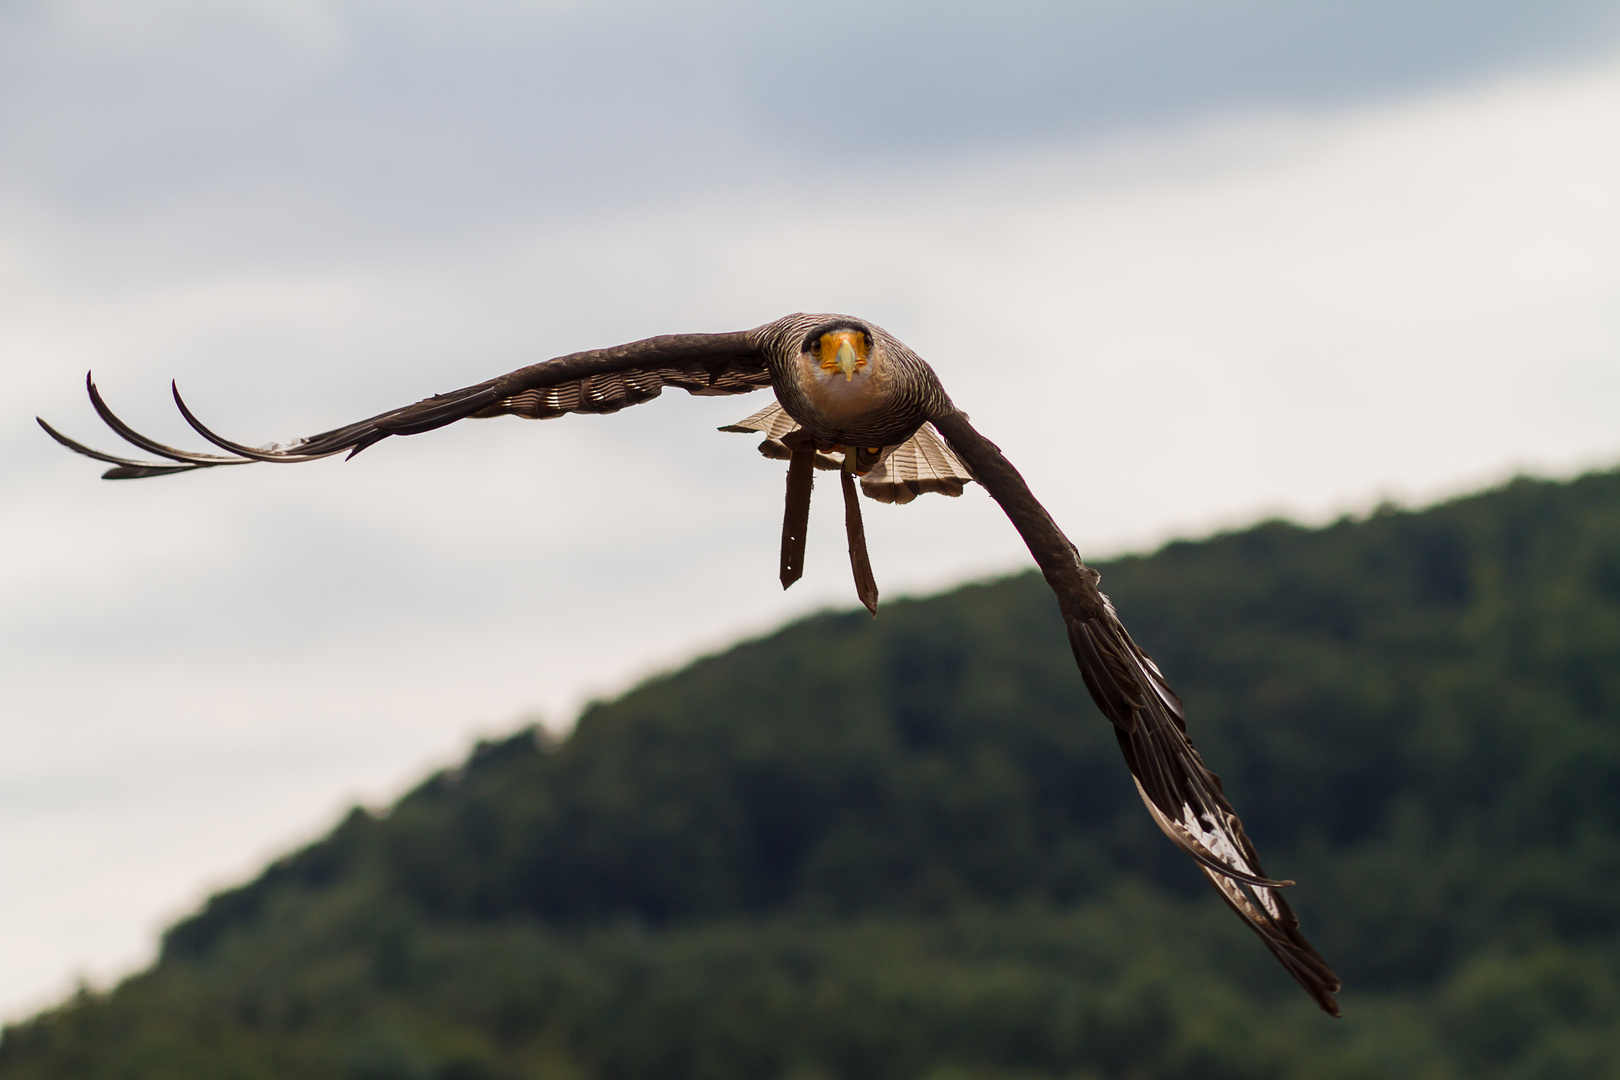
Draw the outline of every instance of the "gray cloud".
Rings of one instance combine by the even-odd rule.
[[[1620,4],[1588,0],[1530,5],[1510,0],[1304,4],[1276,1],[1092,3],[605,4],[573,6],[311,4],[291,7],[10,5],[0,21],[0,183],[13,194],[117,222],[137,208],[182,212],[220,244],[269,232],[301,247],[360,229],[369,243],[439,228],[494,227],[514,210],[561,218],[606,201],[658,199],[741,184],[808,183],[899,159],[961,160],[1008,148],[1070,145],[1143,125],[1175,125],[1234,110],[1338,107],[1599,54],[1620,38]]]

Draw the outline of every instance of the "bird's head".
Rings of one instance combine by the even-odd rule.
[[[804,427],[833,444],[858,440],[863,445],[890,445],[874,438],[879,432],[898,434],[895,445],[911,433],[903,430],[911,418],[892,415],[897,391],[907,389],[908,351],[880,328],[846,315],[800,313],[768,325],[775,377],[781,379],[777,393],[790,415]],[[920,363],[914,366],[930,375]]]
[[[883,398],[890,380],[884,338],[867,325],[845,316],[828,316],[812,324],[799,339],[795,381],[806,405],[820,415],[798,419],[815,430],[840,429],[863,420]]]
[[[873,355],[871,335],[865,327],[853,323],[841,322],[815,328],[806,335],[801,350],[808,362],[807,367],[820,374],[818,381],[834,380],[849,384],[854,382],[858,375],[869,376]]]

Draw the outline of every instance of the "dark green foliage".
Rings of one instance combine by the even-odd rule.
[[[1271,871],[1303,882],[1292,894],[1312,939],[1347,978],[1345,1022],[1322,1018],[1146,818],[1107,725],[1087,702],[1049,593],[1033,574],[884,608],[882,616],[824,614],[700,662],[587,712],[573,736],[553,744],[528,731],[479,747],[462,768],[434,776],[379,818],[357,810],[332,833],[169,930],[159,964],[106,994],[84,994],[0,1038],[0,1074],[7,1078],[516,1078],[1097,1078],[1602,1077],[1620,1074],[1620,473],[1560,484],[1525,481],[1416,514],[1392,510],[1310,531],[1280,521],[1104,566],[1105,588],[1187,701],[1192,735],[1224,779]]]

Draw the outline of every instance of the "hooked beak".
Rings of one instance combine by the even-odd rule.
[[[837,369],[845,374],[846,382],[852,381],[853,375],[858,365],[858,361],[855,351],[847,338],[841,343],[836,356]]]
[[[834,378],[841,372],[845,377],[846,382],[851,382],[856,371],[867,365],[869,345],[865,333],[857,330],[841,329],[824,333],[814,346],[814,353],[821,371]]]

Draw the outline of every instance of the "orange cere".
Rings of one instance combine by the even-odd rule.
[[[831,373],[839,370],[837,356],[843,344],[848,343],[855,355],[857,368],[866,366],[869,348],[866,335],[859,330],[838,330],[823,334],[817,344],[816,354],[821,370]]]

